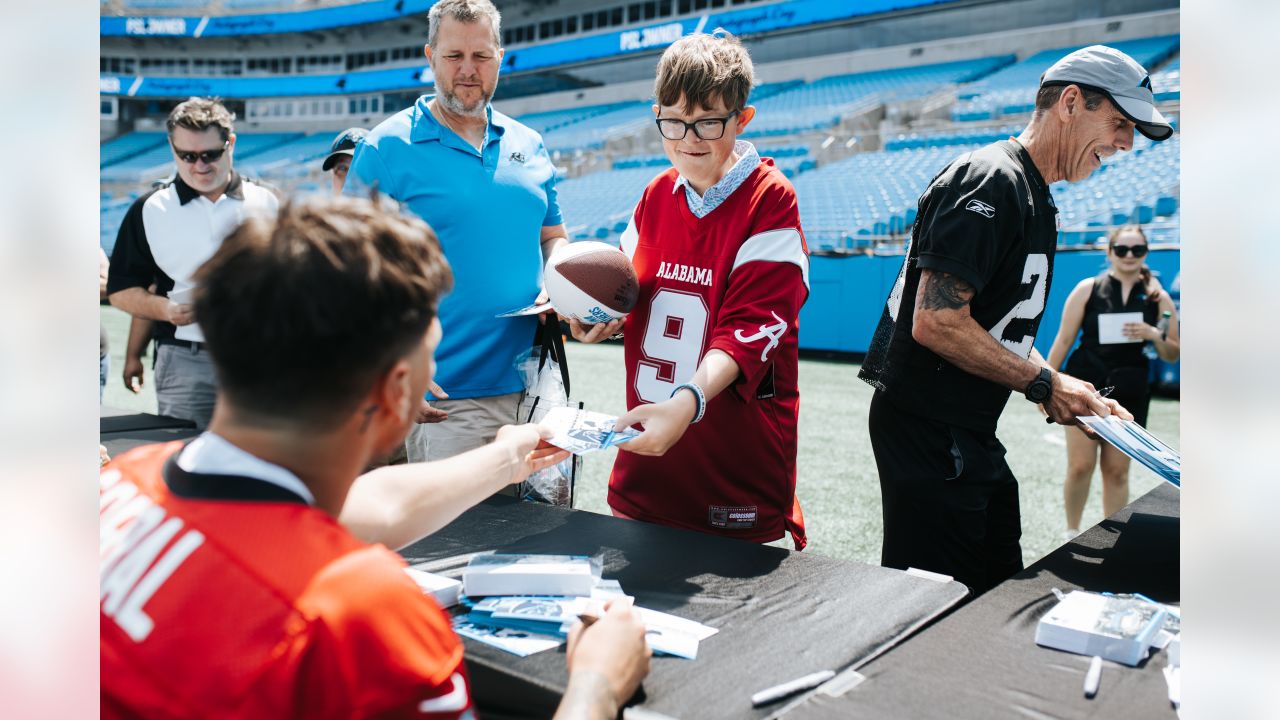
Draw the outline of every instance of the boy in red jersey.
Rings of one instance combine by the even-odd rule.
[[[665,51],[658,65],[654,110],[664,149],[673,166],[648,184],[619,243],[635,265],[641,288],[639,303],[624,320],[592,326],[570,323],[576,339],[593,343],[624,329],[628,412],[619,419],[619,428],[642,423],[645,433],[620,448],[610,480],[608,503],[621,516],[760,542],[774,541],[789,531],[798,550],[806,544],[802,515],[795,495],[798,403],[797,315],[808,294],[808,257],[793,187],[769,158],[760,158],[752,144],[737,139],[754,117],[755,108],[746,104],[754,77],[746,49],[732,36],[698,35],[683,37]]]
[[[100,479],[101,703],[103,717],[332,718],[399,717],[474,718],[460,642],[443,611],[408,578],[399,557],[370,538],[397,547],[447,523],[473,503],[565,455],[539,446],[540,427],[503,427],[492,444],[438,463],[385,467],[356,479],[370,461],[401,444],[434,371],[433,352],[442,332],[434,313],[439,296],[449,288],[450,272],[432,232],[422,221],[382,212],[368,201],[336,197],[283,207],[277,219],[248,221],[237,229],[198,273],[197,308],[221,385],[210,429],[192,442],[149,446],[122,455],[104,468]],[[614,605],[590,628],[575,627],[568,650],[569,686],[558,717],[613,718],[649,669],[643,625],[630,608]]]

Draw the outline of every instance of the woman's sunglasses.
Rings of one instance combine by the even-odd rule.
[[[1131,246],[1121,245],[1115,245],[1111,248],[1119,258],[1127,257],[1131,251],[1134,258],[1141,258],[1148,254],[1148,246],[1144,244]]]
[[[195,164],[199,161],[209,164],[217,162],[225,153],[229,145],[229,141],[226,141],[221,149],[209,150],[199,152],[187,151],[181,151],[174,147],[175,156],[183,162],[187,164]]]

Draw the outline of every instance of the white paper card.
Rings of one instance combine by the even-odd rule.
[[[473,624],[460,617],[454,619],[454,629],[457,634],[498,648],[521,657],[558,647],[565,642],[565,638],[506,628],[495,628]]]
[[[1104,418],[1096,416],[1077,416],[1078,420],[1087,426],[1109,443],[1127,455],[1145,466],[1160,477],[1176,487],[1180,487],[1180,453],[1156,438],[1135,422],[1112,416]]]
[[[195,287],[191,286],[180,289],[175,288],[168,293],[168,299],[172,302],[176,303],[180,305],[193,303]]]
[[[512,317],[519,317],[539,314],[545,311],[554,309],[550,302],[532,304],[521,308],[510,310],[496,315],[495,317],[501,318]]]
[[[462,584],[459,580],[409,567],[404,570],[425,593],[430,595],[443,607],[449,607],[458,603],[460,598]]]
[[[1144,323],[1142,312],[1125,312],[1123,313],[1102,313],[1098,315],[1098,335],[1100,344],[1115,344],[1138,343],[1142,340],[1128,338],[1124,332],[1124,326],[1129,323]]]
[[[629,428],[614,432],[617,416],[569,407],[556,407],[549,411],[539,423],[550,429],[555,434],[546,442],[577,455],[599,451],[621,444],[639,436],[639,431]]]

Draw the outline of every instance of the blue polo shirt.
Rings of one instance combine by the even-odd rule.
[[[562,223],[555,190],[555,169],[538,133],[488,106],[489,124],[482,153],[436,120],[426,105],[433,96],[423,96],[411,107],[381,122],[357,147],[343,194],[366,197],[375,181],[380,191],[426,221],[436,233],[454,274],[454,290],[440,302],[439,315],[444,334],[436,353],[436,381],[453,399],[484,397],[520,391],[524,385],[513,367],[516,355],[531,346],[537,317],[498,318],[494,315],[533,303],[540,290],[543,260],[540,245],[541,228]]]

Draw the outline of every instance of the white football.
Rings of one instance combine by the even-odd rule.
[[[545,286],[550,300],[558,315],[575,318],[584,323],[595,324],[625,317],[635,305],[638,298],[639,288],[635,270],[627,256],[617,248],[598,241],[578,241],[561,247],[554,252],[547,262],[545,270]]]

